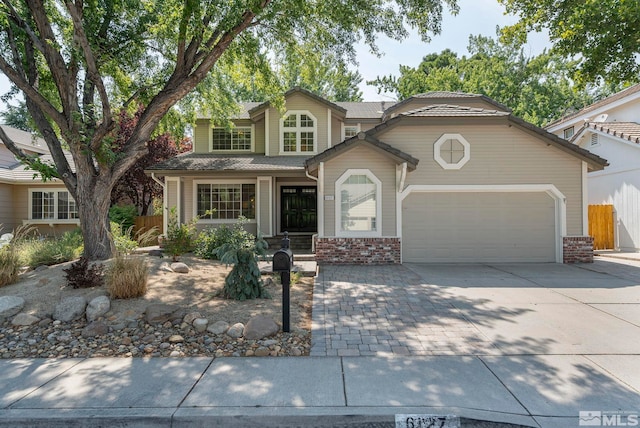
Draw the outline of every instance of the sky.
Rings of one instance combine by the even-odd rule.
[[[357,51],[358,68],[363,78],[360,88],[366,101],[394,100],[393,94],[378,94],[375,87],[366,85],[366,81],[373,80],[378,76],[399,75],[399,65],[405,65],[414,67],[419,64],[424,56],[430,53],[438,53],[448,48],[460,55],[466,55],[469,35],[482,35],[495,37],[496,33],[496,26],[504,26],[512,24],[517,21],[516,17],[504,14],[504,7],[495,0],[457,0],[461,10],[458,15],[452,16],[447,10],[443,11],[442,31],[440,35],[432,37],[431,43],[423,43],[417,34],[413,33],[410,37],[400,42],[395,41],[385,38],[380,38],[378,45],[384,54],[380,59],[370,53],[368,47],[359,44]],[[525,53],[529,55],[538,55],[545,47],[549,47],[549,42],[545,35],[539,34],[533,34],[525,48]],[[7,93],[10,87],[8,79],[0,73],[0,94]]]

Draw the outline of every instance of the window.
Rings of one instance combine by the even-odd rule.
[[[250,151],[252,147],[252,127],[237,127],[230,130],[223,128],[213,128],[212,133],[212,138],[211,151],[221,150],[234,151]]]
[[[350,126],[345,125],[344,128],[344,133],[343,140],[356,136],[359,132],[359,127],[358,125],[354,126],[348,125]]]
[[[364,236],[382,236],[379,222],[381,210],[381,182],[368,170],[350,170],[344,173],[336,183],[336,194],[338,198],[336,206],[336,217],[338,221],[336,235]]]
[[[290,111],[285,117],[281,119],[281,151],[284,153],[314,153],[316,150],[316,128],[317,122],[314,116],[308,112]]]
[[[233,220],[237,219],[241,216],[251,219],[255,219],[255,184],[232,184],[198,183],[196,189],[196,193],[197,215],[204,219],[225,220]],[[207,215],[207,211],[212,211],[208,214]]]
[[[79,218],[77,205],[75,201],[71,196],[67,190],[31,190],[30,206],[30,219],[35,220],[71,220]]]
[[[452,170],[460,169],[470,160],[470,144],[459,134],[444,134],[434,143],[434,159],[443,169]]]
[[[568,139],[572,137],[574,134],[574,128],[573,126],[563,130],[563,135],[564,139]]]

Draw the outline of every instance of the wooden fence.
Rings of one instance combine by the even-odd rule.
[[[594,250],[611,249],[615,249],[614,234],[614,216],[613,205],[588,205],[589,235],[594,238]]]
[[[158,231],[158,234],[161,234],[163,229],[163,216],[161,215],[159,216],[139,216],[135,218],[134,233],[138,233],[140,231],[144,232],[149,230],[154,227],[156,227]]]

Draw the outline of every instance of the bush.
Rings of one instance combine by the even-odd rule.
[[[12,284],[17,281],[20,267],[20,261],[18,255],[14,250],[10,244],[0,249],[0,287]]]
[[[83,241],[80,229],[76,229],[69,232],[65,232],[62,236],[54,238],[28,237],[20,239],[15,242],[15,250],[19,257],[21,265],[35,267],[42,265],[51,265],[78,259],[81,255],[83,251]]]
[[[121,226],[123,230],[127,230],[133,227],[135,223],[135,218],[137,217],[138,213],[137,207],[133,205],[115,205],[110,208],[109,213],[109,218],[111,222],[114,222]]]
[[[255,236],[245,230],[244,225],[249,221],[244,217],[240,217],[233,227],[229,227],[226,225],[222,225],[216,228],[210,228],[200,233],[195,243],[195,254],[200,257],[207,259],[220,259],[216,251],[225,244],[229,244],[236,248],[244,248],[251,249],[255,244]]]
[[[264,255],[267,247],[266,242],[260,237],[256,240],[252,239],[249,247],[246,246],[247,242],[245,239],[232,240],[224,244],[217,249],[217,254],[220,260],[225,263],[234,265],[232,269],[225,279],[225,286],[223,287],[222,294],[224,298],[239,300],[244,300],[256,298],[270,298],[269,293],[265,290],[258,264],[258,256]],[[241,237],[245,235],[238,235]]]
[[[143,296],[147,292],[148,270],[145,260],[141,258],[137,258],[118,254],[112,261],[106,272],[106,285],[111,297],[117,299],[125,299]]]
[[[89,288],[102,286],[104,282],[103,273],[103,266],[97,263],[93,264],[90,264],[88,259],[82,257],[75,262],[68,268],[64,270],[68,285],[75,289],[80,288]]]
[[[163,245],[166,252],[171,255],[174,261],[177,261],[178,257],[183,254],[191,251],[193,248],[196,231],[196,224],[200,217],[196,217],[186,224],[178,223],[175,207],[170,209],[169,214],[166,238]]]
[[[123,225],[119,225],[118,223],[111,221],[110,226],[112,236],[117,253],[129,254],[138,247],[138,242],[131,238],[132,227],[125,229]]]

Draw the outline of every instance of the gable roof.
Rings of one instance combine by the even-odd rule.
[[[583,126],[573,137],[571,140],[572,143],[575,143],[581,134],[586,130],[590,129],[602,132],[614,137],[616,137],[640,145],[640,124],[633,122],[586,122]]]
[[[564,122],[570,121],[576,118],[605,107],[616,102],[621,101],[625,98],[640,93],[640,84],[636,84],[590,105],[583,108],[582,109],[564,116],[546,125],[546,129],[552,128]]]
[[[25,131],[5,125],[0,125],[2,129],[6,134],[20,149],[42,154],[49,153],[49,150],[44,139],[43,139]],[[4,145],[1,139],[0,144]]]
[[[391,106],[385,110],[383,118],[384,119],[388,118],[394,112],[402,112],[403,107],[416,100],[434,100],[434,105],[435,104],[443,104],[442,101],[450,99],[459,99],[469,101],[481,101],[493,106],[502,111],[511,112],[511,109],[484,95],[459,92],[439,91],[432,91],[425,93],[417,94]],[[439,102],[435,100],[443,100]]]
[[[297,86],[285,92],[284,97],[286,98],[296,93],[299,93],[311,98],[320,103],[325,105],[330,108],[346,115],[347,110],[343,107],[331,102],[324,98],[317,95],[310,91]],[[248,112],[250,116],[270,106],[270,101],[259,103],[259,104],[249,109]]]
[[[307,169],[313,170],[320,163],[331,159],[351,149],[364,144],[380,151],[397,162],[402,163],[406,162],[409,170],[415,170],[419,160],[408,154],[390,145],[379,140],[367,132],[361,132],[356,135],[306,160],[304,164]]]
[[[482,108],[456,105],[442,104],[436,104],[411,110],[406,112],[400,113],[400,116],[411,117],[498,117],[509,116],[509,112],[494,110],[490,110]]]

